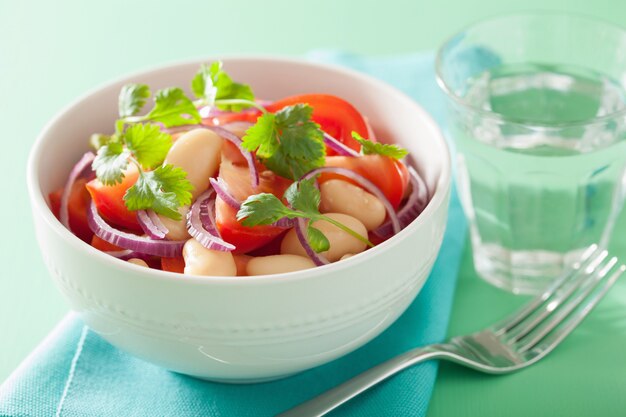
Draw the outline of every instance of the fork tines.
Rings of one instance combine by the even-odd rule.
[[[618,261],[616,257],[608,257],[608,252],[593,244],[583,254],[580,260],[550,286],[545,292],[538,296],[520,311],[492,328],[494,332],[508,343],[512,345],[517,352],[524,353],[533,350],[535,354],[545,354],[560,342],[569,332],[575,328],[617,280],[626,268],[624,265],[617,265]]]

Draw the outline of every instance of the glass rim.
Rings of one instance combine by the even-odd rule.
[[[498,14],[472,22],[450,36],[437,48],[435,60],[435,70],[436,82],[443,92],[457,105],[481,117],[499,122],[522,127],[549,131],[572,127],[591,125],[605,122],[626,116],[626,108],[612,113],[583,120],[578,120],[558,123],[524,122],[507,117],[499,113],[483,109],[469,103],[453,91],[443,75],[443,51],[449,45],[460,35],[483,24],[495,21],[521,17],[541,17],[552,16],[562,18],[573,18],[613,28],[626,34],[626,27],[603,19],[579,13],[543,10],[545,11],[529,11]]]

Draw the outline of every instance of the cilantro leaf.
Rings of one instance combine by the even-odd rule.
[[[128,165],[128,157],[130,156],[130,152],[124,148],[122,144],[118,142],[110,142],[110,143],[99,148],[96,156],[92,164],[92,169],[96,171],[97,178],[105,185],[113,185],[119,183],[121,183],[124,177],[124,170]]]
[[[211,67],[203,63],[200,68],[192,80],[192,85],[191,83],[192,90],[197,98],[204,99],[207,105],[213,106],[217,92],[217,89],[214,84],[211,72]]]
[[[89,141],[89,145],[96,151],[110,142],[118,141],[116,135],[107,135],[95,133],[90,136]]]
[[[237,218],[242,225],[250,227],[258,225],[269,225],[285,217],[294,218],[294,212],[285,206],[277,197],[272,194],[266,193],[262,193],[249,196],[242,204],[237,214]]]
[[[307,240],[312,249],[317,253],[326,251],[330,249],[330,242],[323,233],[318,229],[312,226],[310,221],[307,230]]]
[[[237,100],[254,101],[255,97],[249,85],[234,82],[230,76],[222,69],[223,65],[221,61],[215,61],[210,66],[203,64],[192,81],[192,90],[197,97],[205,100],[208,105],[213,105],[214,101],[221,110],[232,111],[238,111],[251,106],[245,104],[219,103],[219,101],[232,100]]]
[[[276,122],[276,115],[272,113],[266,113],[258,118],[256,124],[252,126],[247,130],[243,140],[242,146],[249,151],[256,151],[257,157],[264,159],[272,156],[277,151],[280,144],[278,138],[279,134],[278,134]]]
[[[135,84],[133,83],[124,85],[121,90],[118,98],[119,116],[123,118],[137,114],[145,104],[146,100],[150,97],[150,90],[148,86],[144,84]]]
[[[170,135],[161,131],[158,125],[152,124],[143,124],[139,123],[133,125],[127,129],[124,135],[127,148],[131,151],[136,159],[143,168],[148,169],[154,168],[163,162],[172,144],[172,140]]]
[[[285,192],[285,198],[293,208],[286,207],[281,200],[272,194],[264,193],[250,196],[243,202],[237,214],[237,219],[245,226],[268,225],[284,218],[302,218],[308,220],[306,238],[312,249],[318,253],[330,249],[330,243],[322,231],[312,226],[314,221],[323,220],[334,225],[349,234],[369,245],[374,246],[368,239],[334,219],[320,213],[318,208],[320,201],[320,193],[315,184],[315,178],[293,183]]]
[[[375,154],[389,157],[395,159],[401,159],[407,155],[408,151],[396,145],[391,145],[373,142],[362,137],[358,133],[353,131],[352,134],[353,139],[354,139],[362,145],[361,152],[365,155],[370,155]]]
[[[307,180],[303,180],[299,182],[294,182],[285,192],[285,197],[291,206],[295,209],[309,214],[312,213],[319,214],[319,205],[321,200],[320,191],[315,185],[315,179],[313,178]]]
[[[193,187],[190,182],[186,179],[186,173],[181,169],[168,164],[151,171],[141,173],[136,183],[128,189],[124,197],[127,208],[132,211],[146,209],[151,209],[158,213],[166,216],[175,220],[180,220],[182,217],[178,210],[179,206],[191,204],[191,191]]]
[[[305,104],[297,104],[292,106],[288,106],[274,114],[265,114],[257,120],[257,124],[249,129],[243,139],[243,147],[251,151],[257,150],[257,155],[269,169],[281,176],[296,180],[309,171],[324,165],[325,161],[325,147],[323,139],[323,133],[318,125],[311,120],[313,108]]]
[[[201,118],[196,107],[180,88],[166,88],[157,92],[155,98],[155,105],[151,111],[146,115],[145,119],[155,122],[159,122],[167,127],[171,127],[196,123],[200,123]]]

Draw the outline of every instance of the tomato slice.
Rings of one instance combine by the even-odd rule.
[[[142,230],[137,220],[136,213],[128,210],[123,199],[126,192],[137,180],[139,173],[137,169],[133,164],[125,172],[125,176],[122,182],[112,186],[108,186],[95,179],[87,183],[86,187],[98,210],[101,216],[113,225],[134,231],[141,232]]]
[[[261,226],[247,227],[240,224],[236,217],[237,210],[231,207],[220,198],[216,198],[216,224],[222,239],[232,244],[236,247],[232,254],[244,254],[266,245],[283,233],[287,229],[271,226]]]
[[[237,210],[231,207],[218,197],[216,201],[216,225],[222,238],[236,247],[235,254],[243,254],[259,248],[267,244],[283,233],[285,229],[272,226],[263,226],[247,227],[242,225],[236,218]],[[271,193],[281,198],[291,182],[267,170],[260,170],[260,185],[255,191],[251,184],[249,170],[247,165],[242,165],[229,153],[233,151],[225,147],[222,152],[222,161],[220,167],[219,176],[226,182],[229,191],[238,201],[244,201],[248,196],[259,193]]]
[[[88,206],[90,202],[90,197],[85,186],[88,180],[80,178],[74,182],[68,203],[69,224],[72,232],[82,240],[88,243],[91,241],[93,234],[88,226],[87,213]],[[56,217],[59,218],[60,206],[61,199],[63,192],[63,187],[49,194],[49,201],[51,210]]]
[[[179,273],[184,274],[185,262],[183,257],[161,257],[161,268],[163,271],[167,271]]]
[[[357,158],[353,157],[336,156],[326,157],[326,166],[346,168],[356,172],[368,179],[377,186],[388,199],[394,208],[398,208],[405,194],[408,185],[409,175],[406,166],[401,162],[391,158],[379,155],[366,155]],[[337,174],[325,173],[320,176],[319,182],[323,182],[332,179],[340,179],[348,181],[358,185],[357,183]]]
[[[302,94],[281,99],[266,106],[268,112],[276,112],[289,105],[302,104],[309,104],[313,109],[312,120],[319,124],[324,131],[356,151],[360,151],[360,144],[352,138],[352,132],[355,131],[365,138],[369,138],[369,131],[368,126],[364,118],[352,104],[336,96],[325,94]],[[246,122],[255,123],[261,112],[253,109],[248,109],[242,112],[234,113],[227,112],[202,121],[210,125],[224,125],[236,122]],[[332,149],[327,148],[327,155],[337,155]]]

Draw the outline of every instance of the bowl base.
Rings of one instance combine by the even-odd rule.
[[[198,376],[190,375],[186,375],[195,378],[205,381],[210,382],[236,385],[237,384],[253,384],[271,382],[290,377],[297,374],[298,372],[290,374],[270,377],[261,378],[241,379],[233,379],[215,378]]]

